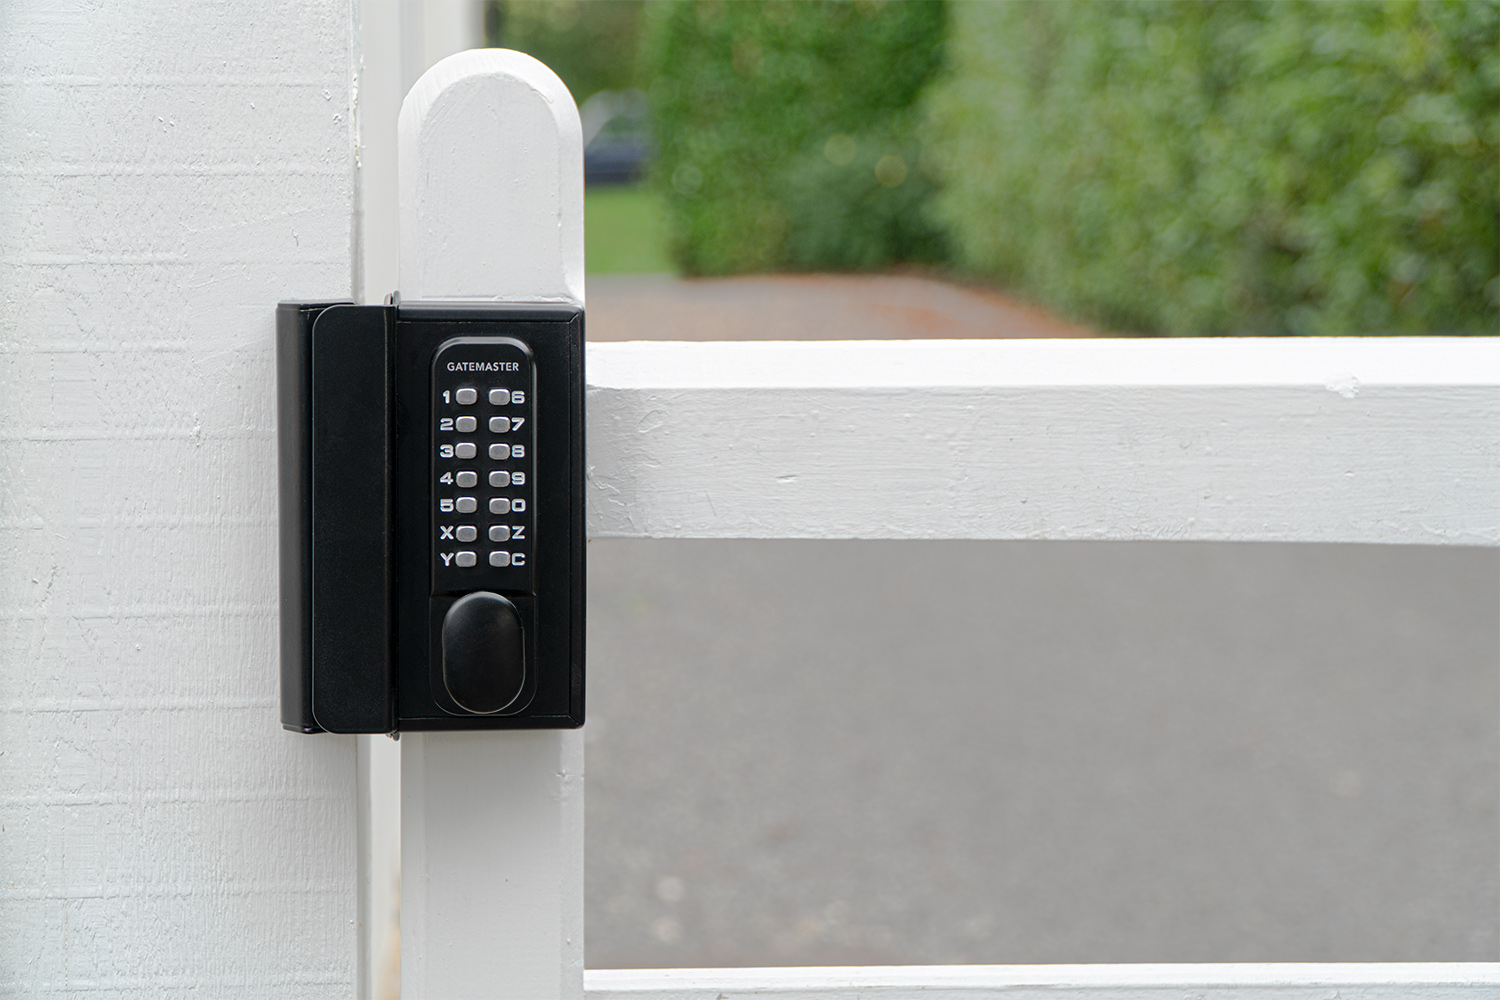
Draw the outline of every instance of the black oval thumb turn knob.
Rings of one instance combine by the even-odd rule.
[[[509,708],[523,691],[525,679],[524,635],[519,614],[511,601],[495,593],[480,591],[463,596],[451,606],[445,617],[442,630],[442,673],[448,693],[461,708],[476,714],[493,714]]]

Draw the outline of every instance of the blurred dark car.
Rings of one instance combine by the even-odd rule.
[[[585,185],[629,184],[641,179],[653,153],[648,106],[644,93],[637,90],[600,91],[587,99],[580,108],[584,145]]]

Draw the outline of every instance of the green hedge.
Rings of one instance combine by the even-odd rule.
[[[488,45],[519,50],[538,58],[559,75],[579,105],[600,90],[640,86],[636,74],[644,0],[487,0],[484,11],[486,36]]]
[[[767,2],[706,0],[648,5],[643,77],[647,79],[659,149],[653,177],[668,197],[671,251],[682,270],[697,274],[789,268],[875,268],[903,260],[936,258],[942,252],[938,234],[922,209],[933,187],[919,168],[912,110],[916,98],[939,68],[946,25],[946,7],[936,0],[881,2],[877,0],[771,0]]]
[[[1118,0],[1110,3],[954,3],[947,78],[930,92],[929,153],[945,185],[937,204],[960,265],[1071,314],[1119,330],[1178,334],[1497,333],[1500,321],[1500,6],[1493,0],[1445,2],[1174,2]]]

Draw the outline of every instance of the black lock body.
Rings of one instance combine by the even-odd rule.
[[[554,306],[282,303],[277,314],[278,432],[281,532],[281,679],[283,727],[304,733],[510,728],[571,728],[583,724],[584,704],[583,316],[580,310]]]

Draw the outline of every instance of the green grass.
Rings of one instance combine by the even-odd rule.
[[[644,187],[610,187],[589,188],[585,194],[586,230],[586,271],[590,274],[664,273],[675,271],[666,249],[665,209],[660,195]]]

